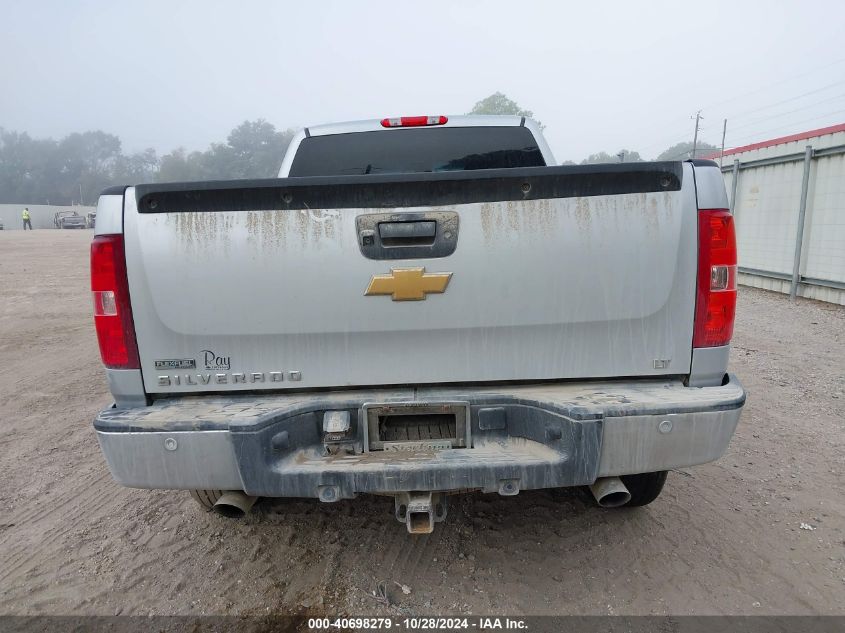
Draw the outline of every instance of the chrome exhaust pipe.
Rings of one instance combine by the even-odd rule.
[[[241,491],[227,491],[217,500],[212,509],[219,515],[229,518],[241,518],[249,512],[257,500],[258,496],[250,496]]]
[[[589,488],[599,506],[606,508],[612,508],[622,506],[631,500],[631,494],[619,477],[604,477],[596,480]]]

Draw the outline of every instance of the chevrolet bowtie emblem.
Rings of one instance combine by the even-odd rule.
[[[444,293],[453,273],[425,273],[425,267],[419,268],[392,269],[390,275],[373,275],[365,293],[366,296],[381,295],[391,295],[393,301],[412,301],[425,300],[428,293]]]

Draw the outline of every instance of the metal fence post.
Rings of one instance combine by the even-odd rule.
[[[732,191],[730,203],[730,211],[733,215],[735,212],[736,200],[737,186],[739,174],[739,169],[740,163],[738,159],[735,159],[734,161],[732,173]]]
[[[813,147],[809,144],[805,150],[803,174],[799,208],[792,278],[790,290],[790,299],[794,301],[797,295],[798,286],[800,279],[800,268],[807,201],[809,183],[810,169],[813,156]]]

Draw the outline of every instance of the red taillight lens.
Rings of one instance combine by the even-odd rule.
[[[114,369],[139,369],[140,365],[129,297],[123,239],[123,235],[101,235],[94,238],[91,248],[91,285],[94,307],[94,319],[102,360],[106,367]]]
[[[448,117],[442,116],[415,116],[405,117],[385,118],[381,120],[382,127],[412,127],[421,126],[442,125],[448,122]]]
[[[698,221],[698,266],[697,295],[693,342],[693,347],[711,347],[727,345],[731,340],[734,323],[736,299],[737,253],[733,216],[725,209],[710,210],[699,210]]]

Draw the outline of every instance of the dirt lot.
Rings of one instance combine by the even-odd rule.
[[[181,492],[129,490],[113,484],[90,427],[93,416],[110,402],[91,324],[87,272],[88,231],[0,232],[0,473],[0,613],[39,614],[489,613],[530,614],[845,614],[845,312],[844,308],[742,289],[731,367],[747,385],[750,400],[726,457],[713,464],[670,474],[665,493],[650,507],[633,511],[599,510],[582,491],[528,492],[511,499],[479,494],[455,497],[447,522],[429,536],[411,538],[392,517],[392,500],[367,497],[331,505],[309,500],[260,503],[246,520],[238,522],[203,513]],[[385,606],[372,597],[372,591],[384,580],[392,605]]]

